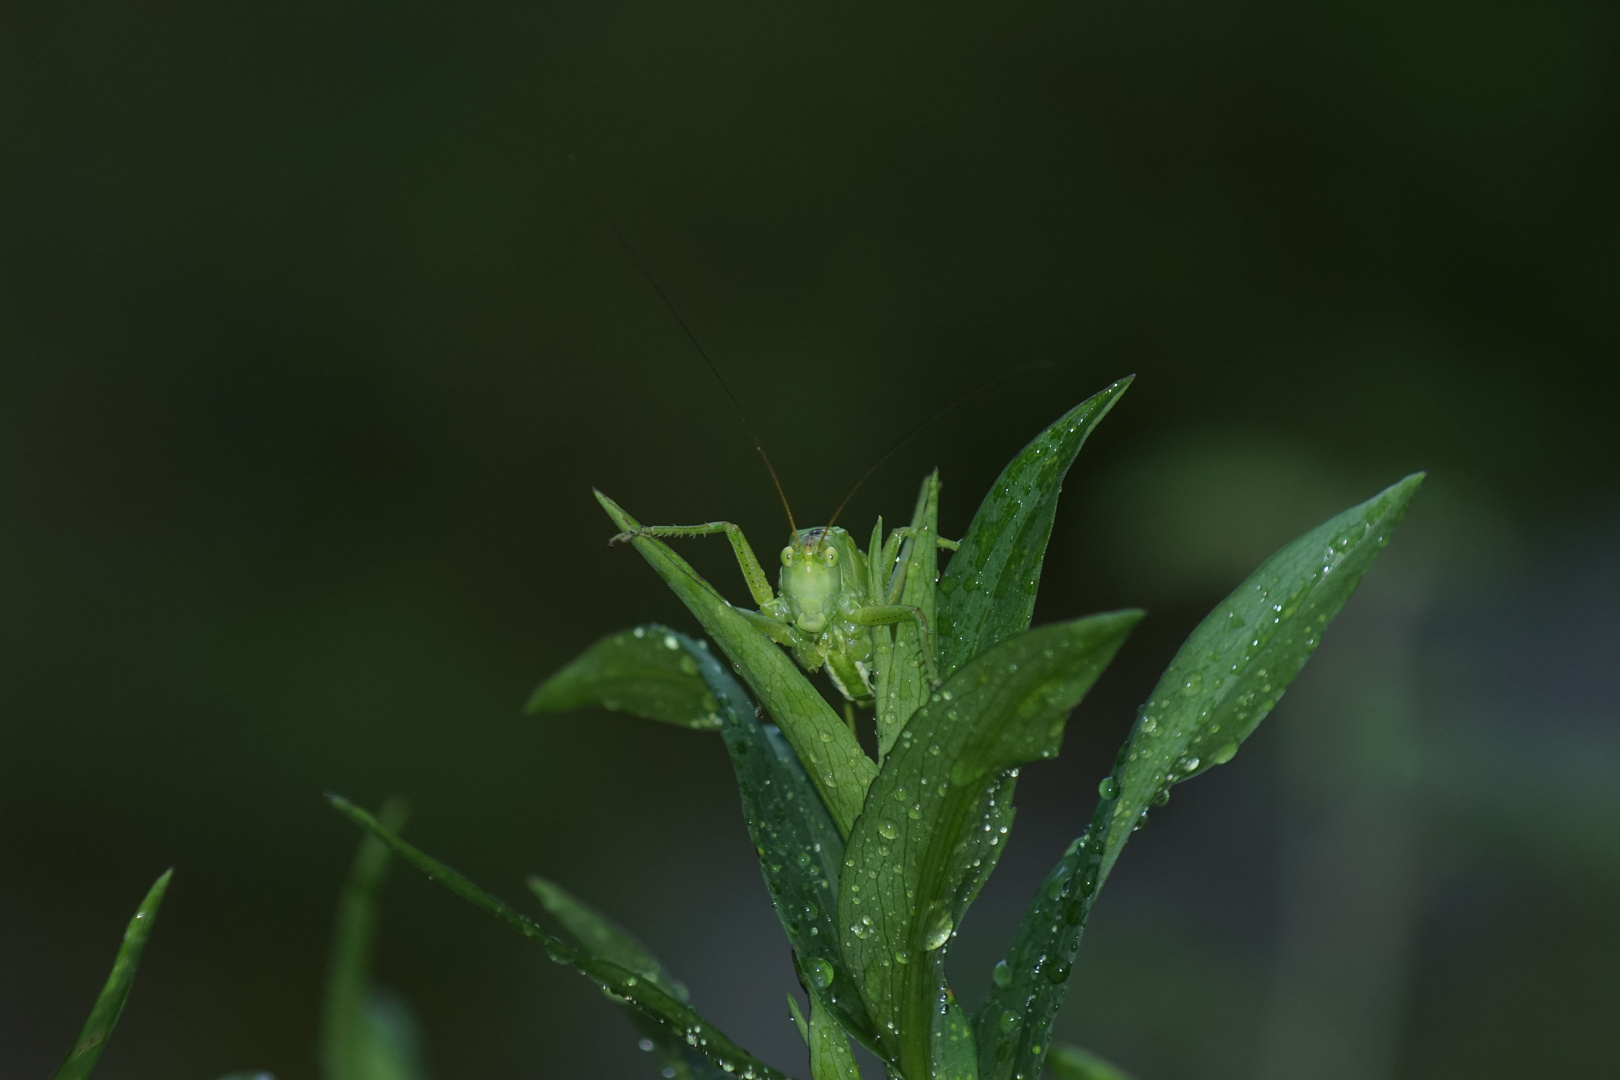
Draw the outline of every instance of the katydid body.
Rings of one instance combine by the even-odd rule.
[[[873,704],[874,628],[914,620],[921,640],[921,655],[930,685],[939,683],[929,616],[920,607],[901,603],[907,564],[901,549],[916,530],[897,527],[884,542],[881,519],[873,531],[870,552],[863,553],[847,531],[834,525],[794,531],[780,555],[779,594],[773,592],[764,569],[738,525],[726,521],[687,526],[648,526],[613,537],[614,542],[630,540],[638,535],[664,538],[724,534],[730,542],[759,611],[744,612],[763,633],[790,650],[796,661],[809,672],[823,668],[846,700],[864,706]],[[955,542],[934,538],[938,546],[954,550]]]

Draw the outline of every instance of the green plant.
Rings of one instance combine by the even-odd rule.
[[[702,641],[654,624],[604,638],[537,689],[531,712],[594,705],[720,735],[736,771],[744,812],[775,909],[793,946],[809,1015],[790,997],[791,1010],[808,1047],[812,1080],[843,1080],[858,1076],[849,1040],[857,1040],[904,1080],[1033,1079],[1045,1065],[1061,1076],[1103,1078],[1125,1075],[1081,1049],[1052,1047],[1049,1036],[1092,903],[1127,840],[1174,785],[1230,758],[1282,695],[1399,521],[1422,476],[1413,475],[1296,539],[1267,560],[1193,631],[1146,702],[1106,778],[1088,827],[1046,877],[993,974],[993,990],[970,1014],[952,993],[944,968],[954,931],[1005,847],[1019,767],[1057,754],[1067,719],[1142,615],[1125,610],[1029,629],[1035,594],[1062,480],[1090,431],[1129,385],[1123,379],[1059,418],[1010,462],[987,495],[942,575],[936,571],[938,478],[925,479],[910,525],[885,539],[880,521],[864,558],[845,536],[840,561],[866,577],[853,583],[856,606],[885,601],[882,617],[866,620],[877,755],[862,749],[848,705],[841,718],[777,643],[792,645],[804,668],[817,667],[813,637],[782,633],[783,612],[762,616],[733,607],[659,537],[694,534],[694,528],[645,528],[605,495],[597,496],[617,528],[683,601],[741,678],[740,684]],[[569,943],[409,844],[383,822],[335,796],[334,806],[415,866],[591,979],[622,1007],[659,1055],[665,1076],[770,1078],[781,1077],[692,1010],[685,989],[629,934],[548,881],[530,881],[542,904],[576,941]],[[846,649],[833,675],[847,698],[867,698],[846,676]],[[757,599],[764,574],[737,551]]]
[[[954,997],[944,969],[950,941],[1005,846],[1019,767],[1057,754],[1069,714],[1111,661],[1142,613],[1128,609],[1030,629],[1034,600],[1062,480],[1088,435],[1130,383],[1123,379],[1060,417],[1007,464],[958,546],[937,537],[938,476],[925,477],[910,524],[885,537],[880,519],[864,556],[840,529],[794,530],[795,558],[820,559],[860,576],[823,590],[844,600],[845,636],[795,623],[791,559],[784,555],[783,601],[777,602],[739,531],[725,526],[644,528],[604,494],[597,497],[621,533],[685,603],[748,686],[747,692],[702,641],[653,623],[604,638],[536,689],[531,713],[597,706],[720,735],[735,769],[745,817],[775,909],[792,944],[809,1015],[790,994],[789,1009],[808,1047],[812,1080],[857,1080],[851,1037],[903,1080],[1032,1080],[1044,1067],[1069,1080],[1129,1080],[1124,1072],[1086,1051],[1049,1040],[1091,906],[1125,843],[1174,784],[1229,760],[1285,691],[1398,523],[1423,474],[1412,475],[1296,539],[1267,560],[1195,629],[1148,697],[1099,792],[1091,822],[1045,879],[992,974],[992,990],[971,1014]],[[392,802],[377,817],[334,795],[332,805],[367,831],[337,912],[319,1055],[325,1080],[419,1080],[426,1075],[408,1010],[375,987],[370,976],[376,901],[390,850],[591,979],[626,1012],[668,1077],[759,1080],[782,1078],[694,1011],[685,988],[629,933],[543,877],[528,880],[539,902],[575,940],[562,939],[399,837],[404,808]],[[56,1080],[88,1078],[121,1010],[171,873],[162,874],[134,915],[106,986]],[[727,532],[765,616],[733,607],[659,538]],[[826,668],[846,705],[841,719],[800,669]],[[877,758],[861,748],[851,702],[872,704]],[[225,1080],[260,1080],[269,1074],[237,1073]],[[940,575],[939,549],[956,551]]]

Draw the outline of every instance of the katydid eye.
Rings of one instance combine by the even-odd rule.
[[[781,562],[784,567],[789,567],[793,565],[794,557],[794,552],[792,546],[788,546],[783,549],[781,553]]]
[[[822,560],[826,566],[831,567],[836,566],[838,561],[838,554],[836,549],[829,547],[822,554]]]

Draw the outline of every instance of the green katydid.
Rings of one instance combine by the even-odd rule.
[[[833,524],[798,530],[789,513],[791,534],[780,554],[779,596],[773,592],[765,571],[739,526],[725,521],[686,526],[649,526],[616,535],[609,543],[629,541],[636,536],[667,538],[724,534],[730,542],[759,611],[743,612],[758,629],[788,649],[806,671],[825,669],[836,688],[853,704],[867,706],[874,701],[873,664],[878,651],[871,628],[915,620],[920,640],[919,650],[930,684],[939,682],[929,616],[919,605],[902,603],[908,562],[902,547],[913,542],[919,532],[933,532],[921,524],[895,528],[884,541],[881,518],[874,530],[869,551],[864,554],[847,531]],[[935,545],[955,551],[956,543],[934,535]],[[937,492],[937,480],[931,477],[925,483],[925,500],[930,484]]]

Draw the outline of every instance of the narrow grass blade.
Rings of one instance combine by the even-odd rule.
[[[415,1023],[402,1001],[378,993],[371,982],[371,962],[374,950],[377,900],[391,854],[384,842],[367,835],[362,840],[340,901],[335,925],[323,1013],[320,1058],[325,1080],[418,1080],[425,1075]],[[383,807],[378,819],[393,832],[402,828],[406,814],[403,800],[391,799]]]
[[[877,672],[876,730],[880,762],[887,755],[907,721],[931,692],[926,667],[922,661],[923,640],[917,621],[908,619],[894,625],[892,632],[893,645]],[[920,610],[931,634],[937,627],[936,602],[939,481],[937,471],[923,480],[910,526],[912,535],[902,544],[897,571],[902,574],[900,595],[889,597],[886,582],[884,595],[873,595],[872,603],[897,603]],[[886,628],[876,627],[874,633],[890,634]],[[933,642],[937,659],[938,643]]]
[[[69,1055],[54,1075],[54,1080],[82,1080],[90,1075],[116,1024],[131,988],[143,949],[173,873],[172,869],[163,873],[152,886],[128,924],[111,972]]]
[[[1060,1080],[1134,1080],[1129,1074],[1087,1050],[1068,1044],[1059,1043],[1053,1046],[1047,1062],[1047,1070]]]
[[[1300,537],[1271,557],[1196,628],[1169,666],[1120,751],[1112,774],[1099,787],[1101,798],[1086,832],[1072,844],[1036,893],[995,976],[994,987],[976,1016],[981,1080],[997,1080],[1038,1073],[1048,1045],[1052,1021],[1067,992],[1067,979],[1093,900],[1127,839],[1142,824],[1149,806],[1167,799],[1169,786],[1227,760],[1272,707],[1315,649],[1325,625],[1346,601],[1399,520],[1422,478],[1418,473]]]
[[[527,882],[547,911],[560,921],[587,952],[635,973],[650,981],[681,1002],[688,1002],[689,993],[637,939],[621,926],[577,899],[560,886],[533,874]],[[635,1006],[620,1002],[638,1033],[655,1052],[663,1074],[672,1080],[700,1080],[725,1077],[725,1073],[664,1027],[647,1019]]]
[[[675,642],[668,629],[655,624],[624,631],[603,638],[537,688],[526,706],[527,713],[566,711],[592,705],[694,729],[713,730],[720,726],[712,696],[696,674],[695,664]]]
[[[1100,675],[1141,615],[1135,611],[1106,614],[1028,631],[975,658],[940,688],[907,724],[873,786],[847,846],[838,910],[843,946],[883,1043],[906,1077],[931,1075],[934,1017],[948,1001],[943,968],[946,947],[960,919],[995,862],[1010,821],[1011,771],[1019,764],[1056,754],[1069,712]]]
[[[939,584],[938,643],[941,678],[945,678],[975,656],[1029,626],[1041,570],[1063,479],[1088,435],[1129,386],[1132,376],[1118,381],[1069,411],[1035,438],[1006,466],[984,499]]]
[[[679,597],[735,665],[793,747],[843,835],[847,835],[860,811],[868,785],[878,769],[850,730],[804,676],[794,661],[701,577],[666,544],[656,538],[634,535],[642,526],[606,496],[597,491],[597,498],[617,526],[634,537],[631,543]]]
[[[845,849],[843,838],[790,746],[775,727],[760,722],[746,693],[702,643],[683,635],[677,635],[717,702],[723,738],[735,770],[744,815],[775,910],[798,957],[827,1006],[848,1031],[881,1055],[873,1027],[843,954],[837,920],[837,898]]]
[[[571,946],[452,869],[415,848],[379,822],[375,817],[338,796],[327,797],[337,811],[389,846],[401,858],[460,897],[502,921],[524,937],[541,945],[553,961],[576,969],[614,998],[632,1007],[671,1036],[682,1039],[725,1071],[746,1080],[786,1080],[785,1075],[759,1061],[673,995],[629,970]]]

